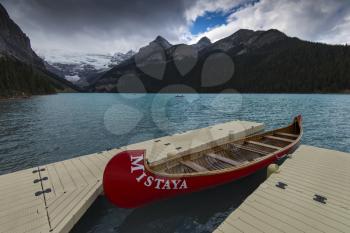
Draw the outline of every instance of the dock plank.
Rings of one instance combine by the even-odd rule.
[[[314,203],[316,202],[309,197],[313,197],[314,193],[306,190],[300,190],[290,186],[287,188],[289,188],[288,193],[281,189],[279,190],[274,190],[275,186],[276,188],[275,183],[268,182],[270,183],[266,183],[266,185],[274,189],[272,192],[278,195],[279,193],[287,198],[289,198],[292,202],[297,204],[298,203],[306,202],[308,204],[316,204],[315,208],[319,207],[323,207],[323,204],[319,203]],[[339,202],[338,203],[336,199],[328,199],[327,204],[328,206],[327,210],[330,215],[334,214],[349,221],[350,221],[349,210],[345,209],[343,204]],[[264,191],[268,192],[267,190]]]
[[[291,203],[291,200],[286,200],[284,196],[278,196],[276,195],[272,196],[267,193],[262,191],[256,195],[256,201],[261,202],[259,203],[264,203],[268,206],[273,206],[277,208],[284,208],[284,213],[288,213],[292,216],[301,221],[305,223],[305,219],[307,219],[307,224],[313,227],[319,231],[334,232],[349,232],[350,228],[341,222],[337,220],[332,219],[325,215],[316,211],[316,203],[311,205],[304,201],[298,204]]]
[[[283,228],[279,228],[271,225],[271,222],[268,222],[265,217],[261,218],[260,219],[253,215],[249,213],[242,211],[240,211],[239,214],[241,219],[246,222],[253,223],[257,228],[262,230],[264,232],[275,233],[279,233],[284,232]],[[234,225],[234,224],[229,218],[228,221],[229,222]]]
[[[261,232],[261,231],[250,223],[243,220],[244,219],[240,217],[232,222],[228,221],[229,224],[236,228],[240,231],[242,232],[257,233]]]
[[[237,233],[241,233],[244,232],[240,230],[236,227],[231,224],[230,224],[226,222],[222,224],[217,228],[219,231],[220,232],[224,232]]]
[[[55,164],[48,164],[50,165],[46,165],[47,173],[48,177],[50,181],[49,183],[50,183],[53,190],[53,192],[55,195],[59,195],[63,193],[64,191],[64,187],[61,179],[56,168]]]
[[[76,185],[75,185],[71,176],[67,175],[68,171],[65,166],[63,161],[54,164],[56,171],[62,185],[63,185],[63,189],[64,191],[71,190],[76,188]]]
[[[268,224],[273,228],[274,228],[280,229],[280,232],[288,232],[299,233],[304,231],[298,229],[295,225],[291,225],[288,220],[289,219],[282,219],[277,217],[279,216],[275,214],[277,213],[269,213],[268,209],[262,208],[264,209],[259,209],[259,206],[252,206],[248,203],[242,204],[242,208],[238,209],[236,214],[240,216],[240,213],[243,213],[248,214],[254,217],[255,221],[263,221]],[[230,218],[226,219],[229,220]]]
[[[312,198],[306,198],[305,196],[301,199],[296,199],[295,197],[289,196],[283,192],[279,192],[274,189],[266,189],[261,193],[261,197],[271,200],[271,198],[275,198],[281,202],[279,203],[284,203],[284,206],[289,206],[289,208],[299,209],[301,213],[306,214],[309,216],[313,215],[317,216],[316,218],[321,220],[324,223],[330,225],[334,225],[335,228],[342,225],[349,227],[350,220],[349,216],[345,216],[338,212],[334,212],[333,208],[329,208],[325,209],[323,205],[312,200]]]
[[[350,164],[350,154],[331,150],[302,145],[292,154],[291,159],[287,159],[281,167],[279,173],[273,174],[252,193],[222,224],[231,223],[234,227],[236,223],[242,224],[236,220],[246,219],[255,226],[258,226],[259,232],[271,232],[275,228],[283,232],[350,232],[350,184],[348,176]],[[313,200],[315,193],[327,197],[326,205]],[[275,186],[279,181],[288,184],[284,190]],[[226,231],[219,227],[223,233],[232,232],[229,230]],[[265,224],[270,225],[271,229],[267,229]]]
[[[36,196],[35,193],[42,190],[39,182],[33,182],[40,177],[38,172],[32,172],[38,170],[37,166],[36,168],[28,169],[11,174],[1,176],[0,183],[1,190],[0,191],[0,233],[15,232],[29,232],[39,228],[49,231],[48,222],[44,203],[42,195]]]

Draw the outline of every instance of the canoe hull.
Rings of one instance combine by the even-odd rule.
[[[123,208],[133,208],[142,206],[155,201],[172,197],[183,194],[195,192],[234,181],[254,173],[283,158],[289,153],[293,152],[297,148],[297,144],[263,160],[255,162],[241,168],[216,174],[210,174],[194,176],[174,177],[163,176],[155,174],[146,169],[144,162],[145,150],[135,150],[125,151],[120,153],[110,160],[105,169],[103,180],[104,193],[109,200],[116,205]]]

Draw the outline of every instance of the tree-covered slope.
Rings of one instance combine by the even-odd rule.
[[[47,71],[41,58],[38,57],[31,47],[29,39],[16,23],[10,18],[5,8],[0,3],[0,97],[6,97],[27,96],[37,94],[50,94],[55,93],[58,91],[74,91],[75,86],[48,71]]]
[[[244,92],[342,92],[350,90],[350,46],[336,46],[302,41],[294,38],[292,39],[284,40],[266,47],[263,49],[240,56],[234,56],[236,67],[236,73],[230,84],[237,89]]]
[[[26,64],[16,59],[5,56],[0,56],[0,96],[5,97],[17,97],[34,95],[41,94],[52,94],[57,92],[70,91],[74,90],[61,82],[55,79],[34,67]]]

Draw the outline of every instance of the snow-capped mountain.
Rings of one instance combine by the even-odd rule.
[[[112,55],[106,54],[96,54],[70,53],[51,52],[50,55],[41,56],[45,61],[46,68],[52,72],[63,77],[67,80],[74,83],[79,86],[87,86],[97,78],[103,73],[126,60],[132,57],[136,53],[131,50],[126,53],[116,53]]]
[[[116,53],[112,56],[110,60],[109,67],[112,67],[117,65],[130,58],[136,54],[136,52],[132,50],[128,51],[128,52],[124,54],[125,53]]]

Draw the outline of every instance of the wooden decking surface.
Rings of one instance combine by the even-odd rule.
[[[155,161],[168,155],[169,152],[178,153],[192,149],[198,149],[211,143],[219,143],[229,137],[240,138],[257,132],[263,130],[263,125],[251,122],[234,121],[202,129],[195,130],[181,134],[159,138],[131,145],[121,148],[76,158],[12,173],[0,176],[0,233],[45,233],[52,232],[56,233],[69,232],[75,224],[95,200],[102,192],[102,175],[106,164],[114,155],[126,149],[147,149],[146,155],[150,161]]]
[[[254,233],[255,232],[277,233],[284,232],[337,232],[350,233],[350,154],[303,145],[281,166],[279,173],[272,175],[251,194],[240,207],[233,212],[215,231],[215,233],[244,232]],[[318,199],[322,202],[315,201],[316,194],[327,199]],[[285,189],[277,187],[277,185],[285,188]]]

